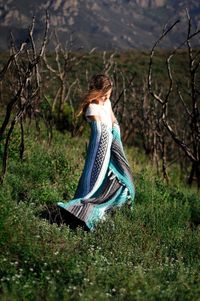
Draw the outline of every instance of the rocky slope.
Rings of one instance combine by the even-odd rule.
[[[186,23],[185,8],[187,7],[193,19],[194,26],[200,26],[199,15],[200,17],[200,1],[192,0],[94,0],[37,0],[33,1],[19,0],[0,0],[0,50],[7,50],[9,46],[9,32],[12,31],[18,43],[27,38],[27,29],[31,22],[33,14],[36,18],[35,35],[38,42],[43,35],[45,15],[45,10],[48,9],[50,14],[50,22],[52,35],[55,28],[63,44],[72,37],[73,41],[72,46],[74,50],[80,49],[89,50],[94,47],[100,50],[105,49],[149,49],[155,40],[160,34],[164,25],[168,22],[170,24],[178,18],[182,19],[180,23],[173,32],[165,40],[161,46],[164,47],[172,47],[180,41],[186,33]],[[49,49],[53,49],[52,39],[49,40]]]

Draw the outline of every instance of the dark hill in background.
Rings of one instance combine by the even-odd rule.
[[[45,0],[39,0],[31,1],[23,0],[0,0],[0,50],[3,51],[9,49],[9,32],[12,31],[17,41],[19,42],[27,38],[27,28],[31,23],[33,14],[36,17],[35,38],[39,41],[43,35],[45,16],[45,10],[48,9],[50,14],[50,23],[52,33],[54,28],[58,31],[60,39],[63,44],[68,41],[71,34],[73,39],[73,51],[78,49],[89,50],[94,47],[100,50],[117,49],[117,50],[132,49],[149,49],[160,34],[164,26],[167,22],[171,23],[179,17],[181,21],[178,27],[169,35],[161,46],[162,48],[174,47],[186,34],[186,19],[185,8],[188,8],[193,21],[193,26],[198,26],[200,13],[200,1],[194,0],[130,0]],[[49,48],[53,47],[50,41]]]

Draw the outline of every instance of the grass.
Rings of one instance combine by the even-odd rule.
[[[54,130],[53,140],[50,147],[46,142],[45,131],[42,131],[38,142],[33,130],[26,131],[25,142],[26,147],[24,162],[19,162],[17,145],[19,138],[17,127],[12,140],[8,171],[4,184],[0,189],[0,295],[2,301],[45,300],[103,300],[171,300],[192,300],[196,301],[200,300],[200,277],[199,273],[200,265],[200,197],[194,190],[190,190],[177,180],[175,185],[167,185],[157,176],[151,164],[143,154],[136,148],[124,147],[133,172],[136,191],[135,203],[132,211],[126,206],[117,210],[114,215],[108,215],[105,221],[98,224],[96,230],[88,233],[79,228],[72,230],[66,225],[49,224],[46,220],[40,219],[37,214],[45,204],[52,204],[64,199],[68,201],[73,195],[84,164],[85,144],[88,140],[88,131],[82,137],[71,138],[68,133],[62,134]]]

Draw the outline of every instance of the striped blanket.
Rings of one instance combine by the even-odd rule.
[[[116,207],[120,207],[127,202],[132,205],[135,194],[135,188],[133,182],[133,177],[127,160],[123,148],[122,144],[119,124],[115,122],[112,129],[109,129],[107,125],[100,121],[90,121],[91,132],[84,168],[81,176],[73,199],[66,202],[57,202],[58,206],[66,210],[77,218],[86,225],[89,230],[93,230],[97,222],[105,218],[105,214]]]

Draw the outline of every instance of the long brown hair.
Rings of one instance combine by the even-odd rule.
[[[85,94],[82,101],[79,109],[77,113],[76,112],[76,117],[78,117],[82,114],[85,115],[85,112],[89,104],[94,101],[100,97],[104,96],[112,87],[112,83],[109,77],[103,74],[98,74],[91,77],[89,84],[89,89]]]

